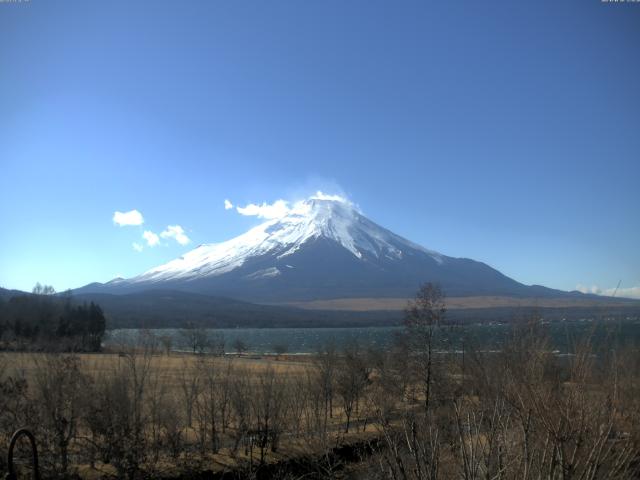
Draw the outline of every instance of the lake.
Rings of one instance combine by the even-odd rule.
[[[273,353],[278,345],[285,346],[289,354],[305,354],[314,353],[323,346],[331,342],[339,349],[352,342],[358,342],[362,347],[386,349],[392,344],[397,333],[402,331],[402,327],[368,327],[362,328],[261,328],[211,329],[204,330],[209,337],[217,340],[224,339],[225,351],[234,352],[233,344],[238,338],[248,346],[248,353],[263,354]],[[543,328],[547,329],[552,344],[552,348],[560,353],[570,353],[577,340],[589,334],[591,343],[597,346],[609,339],[614,339],[617,345],[629,344],[640,345],[640,320],[628,320],[626,321],[577,321],[555,322],[544,324]],[[503,343],[513,332],[513,326],[506,324],[483,324],[452,328],[448,327],[441,328],[438,341],[440,347],[449,346],[455,350],[459,350],[472,344],[483,350],[492,350],[499,349]],[[144,331],[136,329],[117,329],[108,332],[104,341],[104,346],[117,348],[120,344],[131,346],[140,342]],[[171,337],[173,349],[177,351],[190,350],[183,329],[157,329],[150,332],[156,337]]]

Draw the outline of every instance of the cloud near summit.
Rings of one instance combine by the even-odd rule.
[[[303,209],[307,200],[326,200],[343,202],[348,204],[353,205],[347,198],[339,195],[334,195],[326,194],[321,191],[316,192],[305,200],[292,203],[283,199],[279,199],[272,203],[263,202],[260,204],[250,203],[243,207],[237,206],[235,211],[244,216],[256,216],[256,217],[269,220],[283,217],[289,214]],[[233,204],[225,199],[225,209],[231,209],[226,207]]]
[[[236,207],[237,212],[245,216],[256,216],[259,218],[270,219],[284,217],[290,210],[288,202],[280,199],[271,204],[264,202],[260,205],[251,203],[243,207]]]

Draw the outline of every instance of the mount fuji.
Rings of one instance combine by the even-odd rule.
[[[527,286],[508,277],[486,264],[471,259],[450,257],[418,245],[378,225],[364,216],[354,204],[343,198],[318,194],[293,205],[276,218],[272,218],[233,239],[220,243],[202,245],[176,259],[129,279],[117,279],[104,284],[94,283],[78,289],[77,293],[102,293],[119,294],[161,289],[227,297],[257,303],[295,303],[356,298],[409,298],[421,284],[429,281],[439,282],[448,297],[474,297],[483,296],[551,298],[582,295],[576,292],[564,292],[539,286]]]

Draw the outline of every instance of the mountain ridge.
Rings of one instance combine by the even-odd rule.
[[[396,234],[365,217],[357,207],[346,199],[319,194],[296,203],[281,215],[269,219],[241,235],[224,242],[200,245],[178,258],[129,279],[116,279],[104,284],[93,283],[77,289],[75,293],[129,293],[155,289],[167,289],[233,298],[249,302],[266,304],[365,297],[386,298],[410,298],[421,284],[429,281],[440,283],[448,297],[490,296],[558,298],[583,296],[578,292],[567,292],[536,285],[527,286],[505,275],[486,264],[472,259],[451,257],[428,249]]]

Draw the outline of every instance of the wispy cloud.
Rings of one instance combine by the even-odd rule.
[[[136,209],[126,212],[115,211],[112,219],[114,223],[119,226],[135,226],[143,224],[144,220],[142,214]]]
[[[191,241],[186,234],[183,228],[179,225],[169,225],[166,229],[159,234],[157,234],[150,230],[145,230],[142,236],[149,247],[154,247],[160,244],[160,239],[174,239],[179,245],[187,245]],[[141,252],[144,246],[134,241],[133,246],[134,250]]]
[[[142,236],[146,240],[149,247],[153,247],[159,244],[160,243],[160,239],[158,235],[151,231],[147,230],[146,232],[145,230]]]
[[[274,219],[283,217],[291,213],[303,213],[309,208],[308,203],[309,200],[324,200],[341,202],[353,205],[345,196],[326,194],[321,191],[317,191],[316,193],[310,196],[305,200],[294,202],[292,203],[282,199],[279,199],[272,203],[264,202],[260,204],[250,203],[243,207],[237,205],[236,210],[239,214],[246,216],[254,216],[265,219]]]
[[[186,245],[192,241],[186,234],[182,226],[178,225],[168,225],[165,230],[158,234],[150,230],[144,230],[142,237],[148,247],[154,247],[161,244],[161,239],[174,239],[179,245]],[[138,226],[144,224],[144,219],[142,215],[137,209],[126,212],[115,211],[113,217],[113,224],[120,226]],[[143,242],[132,242],[132,248],[137,252],[142,252],[145,246]],[[227,202],[230,204],[229,200],[225,200],[225,209],[227,206]]]
[[[228,210],[233,209],[234,206],[233,205],[231,201],[227,199],[225,199],[224,202],[224,206],[225,210]]]
[[[352,203],[344,196],[335,194],[333,195],[329,194],[325,194],[325,193],[319,190],[314,194],[309,197],[311,199],[336,201],[346,203]]]
[[[271,219],[283,217],[289,213],[290,209],[287,201],[280,199],[270,204],[264,202],[260,205],[252,203],[249,204],[244,207],[237,207],[236,209],[239,214],[246,216],[257,216],[258,218]]]
[[[625,288],[602,288],[596,285],[588,286],[578,284],[575,289],[583,293],[607,296],[612,296],[615,294],[616,297],[629,298],[635,298],[640,299],[640,286],[637,286]]]
[[[181,245],[185,245],[191,242],[188,237],[185,233],[183,228],[179,225],[170,225],[159,235],[163,238],[171,238],[175,239],[175,241]]]

